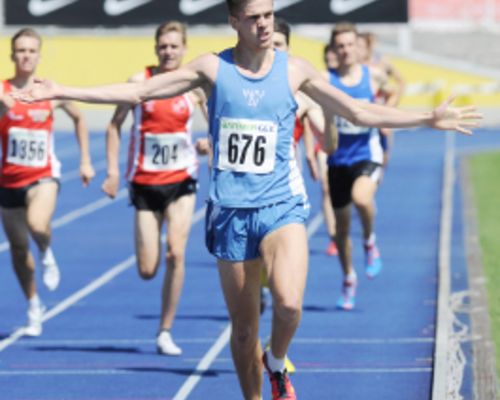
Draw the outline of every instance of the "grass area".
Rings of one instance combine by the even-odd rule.
[[[500,193],[500,183],[498,179],[500,168],[500,153],[487,153],[471,157],[470,163],[471,176],[477,210],[481,251],[482,255],[483,266],[487,281],[488,300],[492,330],[492,334],[496,349],[496,357],[497,375],[500,379],[500,289],[500,250],[500,209],[499,205]]]

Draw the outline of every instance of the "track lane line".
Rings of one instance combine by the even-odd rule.
[[[210,367],[219,354],[226,346],[229,343],[231,330],[231,324],[228,324],[212,346],[198,364],[192,374],[187,379],[171,400],[185,400],[194,389],[201,379],[203,375]],[[324,219],[321,212],[315,216],[307,226],[307,235],[309,239],[320,227]]]
[[[41,320],[45,322],[60,314],[69,308],[83,298],[89,295],[135,264],[136,257],[133,255],[118,264],[114,266],[95,280],[78,291],[68,297],[46,312]],[[21,327],[15,331],[8,337],[0,341],[0,353],[21,338],[24,334],[26,327]],[[206,206],[204,206],[197,210],[193,216],[192,226],[202,220],[205,214]],[[114,200],[108,199],[111,203]],[[162,237],[163,241],[165,236]]]

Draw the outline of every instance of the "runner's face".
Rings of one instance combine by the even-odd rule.
[[[273,44],[274,17],[273,10],[273,0],[248,0],[242,7],[242,9],[234,16],[230,17],[231,24],[238,32],[240,40],[246,44],[259,49],[272,48]]]
[[[274,32],[273,35],[273,47],[276,49],[287,52],[288,50],[288,46],[286,40],[286,36],[283,34],[278,32]]]
[[[160,36],[155,47],[160,69],[167,71],[178,69],[180,67],[186,49],[183,40],[182,34],[175,31],[170,31]]]
[[[348,66],[356,64],[358,61],[358,54],[356,42],[357,41],[357,37],[356,33],[352,32],[344,32],[346,33],[341,33],[336,36],[332,47],[337,56],[338,60],[340,66]]]
[[[34,73],[40,59],[40,43],[37,38],[25,36],[21,36],[15,41],[11,58],[15,64],[17,73],[31,74]]]

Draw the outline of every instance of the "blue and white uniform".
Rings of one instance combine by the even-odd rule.
[[[328,159],[328,164],[333,166],[350,166],[362,161],[369,161],[382,164],[383,160],[383,150],[380,143],[378,128],[360,127],[355,125],[341,117],[337,117],[337,125],[339,137],[338,148]],[[370,84],[370,73],[369,69],[366,65],[362,65],[362,77],[358,84],[351,86],[347,86],[343,84],[336,70],[329,70],[329,79],[331,84],[352,97],[363,101],[374,102],[375,97]]]
[[[207,245],[210,251],[219,258],[234,261],[248,260],[259,256],[258,246],[265,235],[283,225],[294,222],[304,222],[307,217],[309,207],[303,181],[294,155],[293,134],[297,104],[289,87],[288,72],[288,55],[276,50],[271,70],[261,78],[251,78],[238,71],[233,59],[233,49],[228,49],[219,54],[219,64],[217,77],[208,101],[210,141],[212,145],[213,155],[209,194],[209,208],[207,214]]]
[[[330,187],[330,197],[334,208],[341,208],[347,206],[352,201],[352,188],[356,179],[362,176],[367,176],[375,182],[379,181],[381,174],[381,166],[383,162],[383,150],[380,142],[378,129],[374,128],[357,126],[341,117],[337,117],[337,127],[339,136],[338,149],[328,157],[328,176]],[[351,87],[344,84],[336,70],[329,70],[330,83],[352,97],[362,101],[374,102],[375,97],[371,87],[370,71],[366,65],[361,65],[361,80]]]

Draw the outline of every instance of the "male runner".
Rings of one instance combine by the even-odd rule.
[[[351,222],[351,202],[356,207],[362,223],[365,255],[365,271],[370,279],[378,275],[382,267],[379,251],[375,242],[374,221],[374,198],[377,186],[382,173],[383,153],[377,129],[352,123],[340,116],[337,120],[339,135],[339,145],[337,151],[328,158],[331,200],[334,209],[337,229],[337,243],[340,261],[344,275],[341,295],[337,302],[339,308],[347,310],[354,308],[357,277],[352,262],[352,247],[349,235]],[[332,32],[330,46],[337,56],[338,68],[328,70],[328,76],[331,84],[351,96],[367,103],[374,103],[375,93],[384,93],[387,77],[384,73],[377,69],[373,69],[359,62],[357,43],[357,32],[355,26],[349,23],[339,23]]]
[[[152,99],[175,96],[198,87],[202,87],[208,97],[210,133],[213,155],[207,215],[206,240],[209,251],[217,257],[221,284],[232,324],[231,349],[243,396],[247,400],[261,400],[262,370],[264,364],[271,379],[273,399],[297,399],[285,368],[285,355],[300,321],[307,270],[308,249],[305,223],[309,208],[301,175],[294,160],[292,136],[297,105],[294,96],[299,89],[331,112],[362,125],[397,127],[425,125],[438,129],[469,133],[479,117],[471,107],[451,108],[451,98],[432,112],[404,111],[358,101],[331,86],[308,61],[274,50],[272,42],[274,17],[272,0],[227,0],[230,26],[238,33],[237,45],[218,54],[205,54],[173,72],[156,76],[146,81],[87,88],[62,86],[47,80],[19,97],[27,101],[38,101],[49,98],[76,98],[85,102],[134,104]],[[259,340],[259,310],[260,266],[264,262],[273,299],[273,323],[270,349],[263,354]]]
[[[164,276],[160,325],[157,337],[157,349],[160,354],[178,356],[183,352],[175,343],[170,332],[183,286],[185,271],[185,249],[195,205],[198,163],[191,137],[191,127],[195,106],[204,103],[204,96],[200,88],[172,98],[153,100],[135,106],[125,105],[118,106],[107,130],[107,146],[108,174],[103,186],[103,191],[111,197],[115,197],[119,186],[119,159],[120,129],[129,111],[133,111],[134,118],[129,151],[129,163],[126,174],[132,204],[135,208],[135,241],[138,271],[141,278],[148,280],[154,278],[159,268],[161,257],[161,233],[164,220],[167,226],[166,272]],[[149,67],[130,78],[129,82],[143,82],[158,74],[169,73],[179,68],[186,50],[186,26],[178,21],[168,21],[157,27],[155,35],[155,50],[159,65]]]
[[[1,138],[0,193],[0,203],[3,226],[9,243],[13,267],[24,294],[28,301],[28,322],[24,334],[38,337],[42,332],[42,320],[45,309],[37,293],[35,275],[35,261],[29,247],[29,236],[33,239],[39,251],[39,260],[43,270],[43,283],[51,291],[58,287],[60,280],[60,272],[50,244],[52,238],[51,221],[56,205],[57,196],[60,184],[60,164],[54,152],[53,123],[53,113],[55,109],[61,109],[72,119],[80,149],[80,176],[85,187],[95,174],[89,156],[88,133],[84,119],[75,105],[67,101],[44,101],[39,103],[29,104],[14,101],[12,95],[18,91],[31,88],[35,80],[36,69],[39,63],[42,40],[37,32],[29,28],[24,28],[15,33],[11,39],[11,58],[15,67],[15,73],[13,78],[3,81],[0,87],[0,134]]]

